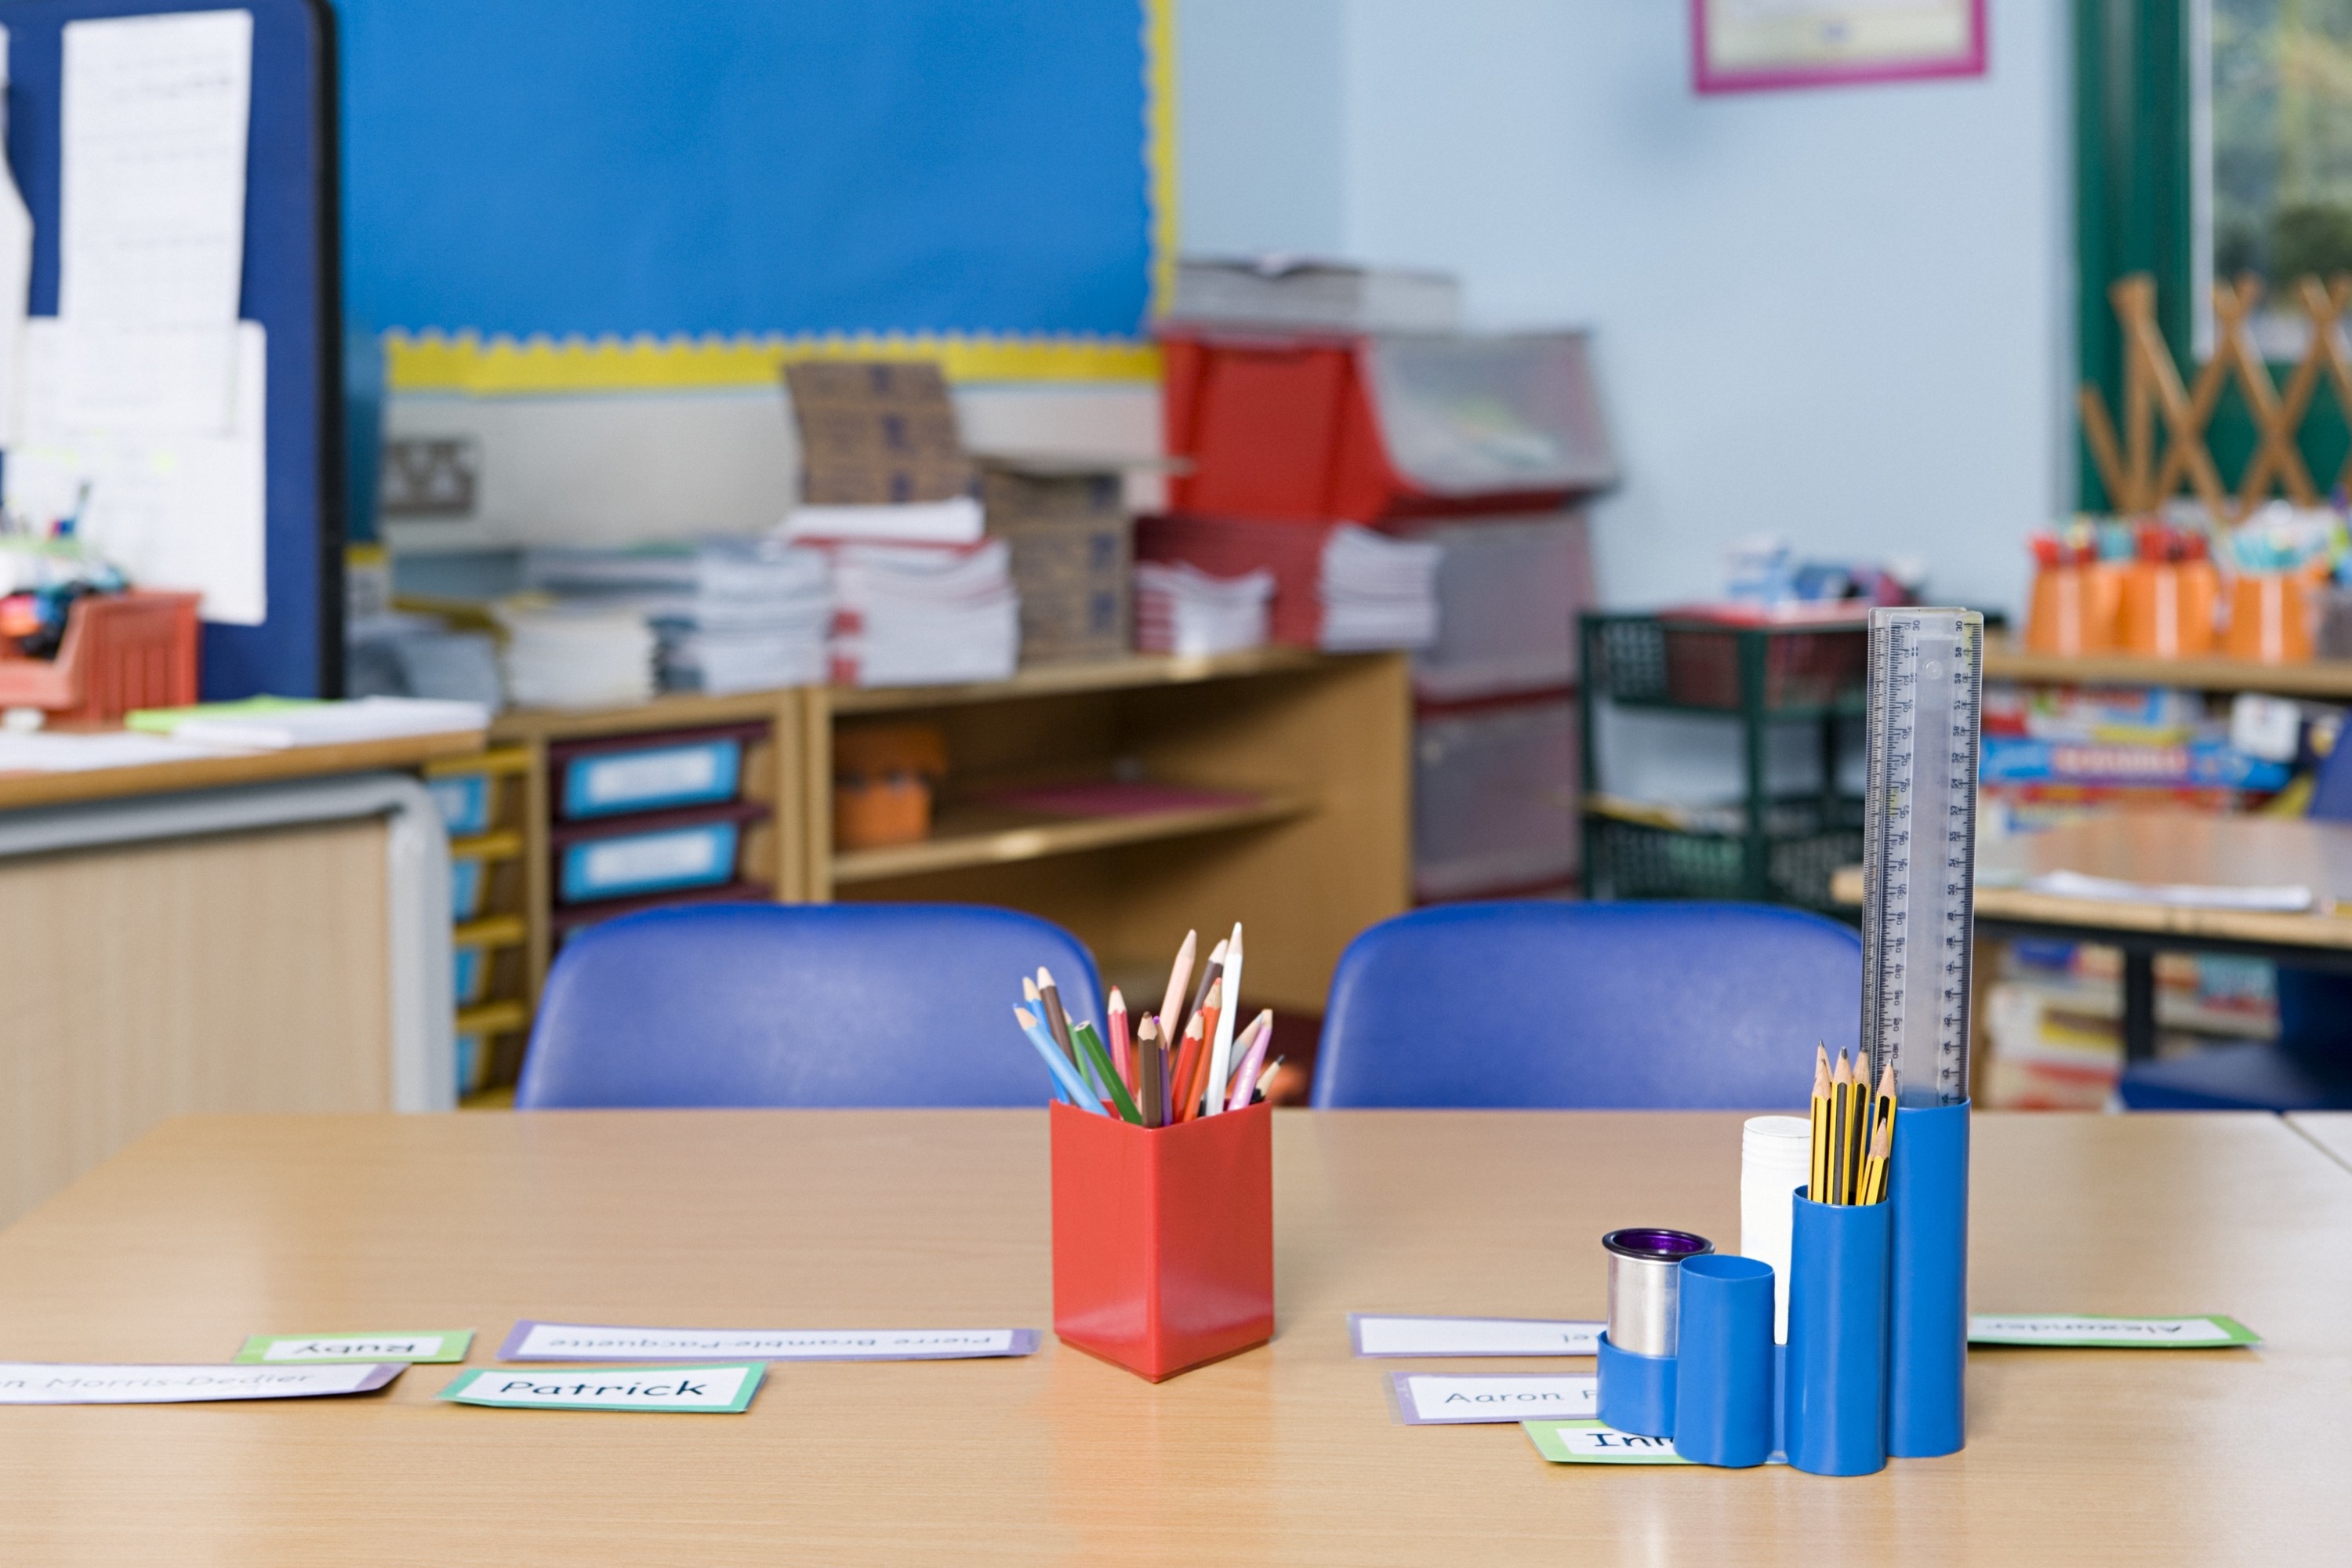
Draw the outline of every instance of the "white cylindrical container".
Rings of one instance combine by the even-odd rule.
[[[1740,1255],[1769,1264],[1775,1271],[1775,1342],[1787,1342],[1792,1217],[1791,1194],[1810,1180],[1811,1126],[1807,1118],[1778,1115],[1749,1118],[1743,1126]]]

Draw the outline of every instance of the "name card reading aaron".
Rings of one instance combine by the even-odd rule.
[[[331,1396],[371,1392],[383,1387],[405,1370],[405,1363],[384,1362],[309,1367],[233,1364],[0,1363],[0,1405],[123,1404],[206,1402]]]
[[[472,1330],[370,1334],[291,1335],[255,1335],[248,1338],[236,1358],[238,1363],[274,1364],[358,1362],[456,1363],[464,1360],[471,1342]]]
[[[1593,1373],[1452,1375],[1401,1373],[1391,1374],[1395,1412],[1403,1424],[1507,1423],[1545,1418],[1568,1419],[1594,1417],[1597,1411],[1597,1378]]]
[[[611,1366],[516,1369],[474,1369],[462,1373],[438,1394],[439,1399],[496,1407],[601,1411],[734,1414],[745,1412],[766,1371],[762,1363],[616,1369]]]
[[[1969,1319],[1969,1341],[1975,1344],[2103,1348],[2217,1348],[2260,1343],[2260,1337],[2238,1321],[2222,1315],[2133,1318],[2058,1314],[1976,1314]]]
[[[1591,1356],[1597,1354],[1597,1338],[1607,1328],[1605,1322],[1384,1315],[1350,1313],[1349,1329],[1355,1352],[1361,1356]]]
[[[573,1360],[607,1361],[754,1358],[764,1361],[855,1361],[994,1358],[1029,1355],[1038,1348],[1038,1331],[1028,1329],[926,1330],[708,1330],[581,1325],[524,1321],[517,1323],[498,1354],[505,1361]]]

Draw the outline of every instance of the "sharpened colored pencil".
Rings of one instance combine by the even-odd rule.
[[[1102,1077],[1113,1107],[1122,1120],[1140,1126],[1141,1119],[1139,1109],[1109,1061],[1108,1052],[1091,1023],[1080,1022],[1074,1031],[1074,1041],[1091,1064],[1097,1075]]]
[[[1187,1026],[1180,1045],[1174,1049],[1170,1087],[1171,1100],[1170,1124],[1189,1119],[1184,1097],[1187,1087],[1192,1082],[1206,1045],[1202,1015],[1197,1013]]]
[[[1039,1052],[1068,1101],[1085,1110],[1108,1117],[1109,1113],[1096,1098],[1075,1067],[1062,1056],[1035,1017],[1024,1008],[1015,1007],[1016,1019],[1033,1045]]]
[[[1139,1026],[1136,1041],[1139,1109],[1143,1126],[1155,1129],[1165,1125],[1165,1054],[1161,1047],[1156,1019],[1147,1013]]]
[[[1197,947],[1197,931],[1188,931],[1173,963],[1165,997],[1158,1015],[1160,1037],[1164,1043],[1179,1037],[1185,1020],[1177,1012],[1185,1000],[1186,987],[1192,976]]]
[[[1251,1101],[1266,1051],[1271,1042],[1273,1017],[1271,1010],[1262,1010],[1250,1026],[1244,1041],[1237,1041],[1236,1046],[1244,1054],[1230,1088],[1226,1109],[1231,1111],[1245,1109]]]
[[[1116,986],[1111,990],[1106,1008],[1106,1026],[1114,1070],[1132,1093],[1138,1086],[1129,1029],[1127,1009],[1122,992]]]
[[[1224,1110],[1225,1090],[1234,1065],[1233,1048],[1236,1023],[1241,1005],[1240,989],[1243,982],[1245,954],[1242,924],[1236,922],[1227,942],[1225,961],[1222,981],[1224,990],[1224,1005],[1221,1016],[1210,1030],[1210,1064],[1208,1080],[1211,1087],[1202,1114],[1215,1114]]]

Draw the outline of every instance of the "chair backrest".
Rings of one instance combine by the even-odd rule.
[[[1023,975],[1048,967],[1071,1013],[1101,1022],[1098,978],[1088,952],[1064,929],[1026,914],[980,906],[711,904],[650,910],[591,927],[567,943],[549,976],[516,1100],[519,1109],[616,1107],[967,1107],[1045,1105],[1052,1080],[1013,1019]]]
[[[1863,946],[1853,931],[1821,916],[1774,907],[1706,902],[1575,902],[1530,900],[1441,906],[1394,918],[1362,933],[1340,958],[1327,1008],[1313,1095],[1318,1108],[1801,1108],[1809,1094],[1816,1047],[1858,1048]]]

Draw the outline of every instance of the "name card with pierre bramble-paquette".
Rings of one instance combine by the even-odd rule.
[[[1037,1332],[1027,1329],[918,1330],[711,1330],[581,1325],[525,1321],[517,1323],[498,1354],[504,1361],[580,1360],[613,1361],[754,1358],[764,1361],[914,1360],[1026,1356],[1037,1349]]]

